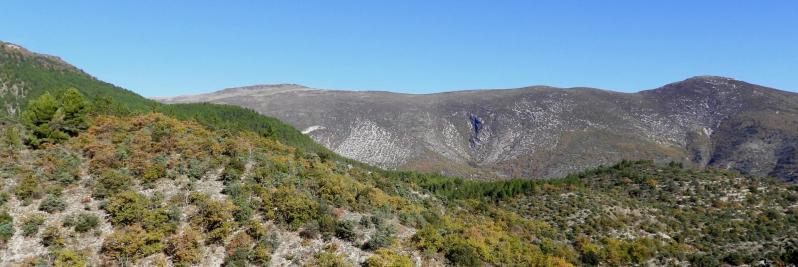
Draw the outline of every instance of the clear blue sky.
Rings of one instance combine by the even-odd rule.
[[[565,87],[589,86],[622,91],[639,91],[697,75],[721,75],[792,91],[798,91],[798,1],[642,1],[414,1],[308,1],[23,1],[11,0],[0,3],[0,40],[16,43],[35,51],[59,56],[101,79],[135,91],[146,96],[162,96],[204,92],[235,86],[270,83],[297,83],[319,88],[385,90],[418,93],[477,88],[503,88],[542,84]]]

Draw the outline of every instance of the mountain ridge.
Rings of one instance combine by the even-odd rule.
[[[276,117],[309,134],[313,139],[340,154],[381,167],[438,172],[475,178],[554,177],[627,158],[634,159],[676,160],[702,167],[710,165],[739,170],[749,175],[771,175],[776,166],[756,168],[751,166],[773,165],[772,161],[793,162],[794,154],[776,152],[773,141],[794,148],[793,134],[787,128],[769,135],[779,135],[778,140],[770,140],[768,161],[727,156],[712,153],[729,149],[715,146],[724,142],[710,136],[727,123],[756,114],[756,120],[782,119],[792,126],[798,113],[798,94],[748,83],[725,77],[704,75],[693,77],[656,88],[631,93],[584,87],[563,88],[540,86],[504,89],[468,90],[425,94],[311,89],[281,91],[267,94],[246,93],[231,95],[222,91],[159,101],[168,103],[187,102],[210,102],[237,105],[251,108],[265,115]],[[735,151],[760,146],[752,139],[736,145]],[[734,137],[739,129],[726,129],[723,133]],[[795,174],[781,174],[785,180],[795,180]],[[574,164],[551,163],[563,160]],[[777,125],[770,125],[768,130],[778,129]]]
[[[678,84],[685,82],[692,81],[725,80],[754,85],[764,88],[792,94],[798,94],[798,93],[790,91],[775,89],[770,87],[762,86],[725,76],[711,75],[695,75],[680,81],[669,83],[657,88],[643,89],[632,92],[618,91],[594,87],[585,86],[561,87],[539,84],[518,87],[500,88],[480,88],[460,89],[427,93],[412,93],[399,91],[383,90],[361,90],[333,89],[313,87],[301,84],[293,83],[267,83],[250,85],[235,87],[229,87],[211,92],[191,94],[185,94],[173,96],[156,96],[151,98],[156,100],[173,98],[188,97],[193,97],[218,93],[227,91],[248,90],[256,91],[261,90],[271,90],[277,88],[285,88],[308,89],[321,91],[344,92],[386,93],[392,94],[413,96],[414,95],[426,96],[433,95],[442,95],[462,93],[492,91],[526,90],[531,89],[545,89],[570,90],[590,90],[603,91],[622,94],[633,94],[660,89],[669,85]]]

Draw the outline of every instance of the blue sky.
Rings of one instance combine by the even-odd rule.
[[[57,55],[101,79],[149,96],[163,96],[205,92],[235,86],[275,83],[297,83],[320,88],[378,90],[420,93],[479,88],[505,88],[544,84],[563,87],[588,86],[621,91],[639,91],[697,75],[720,75],[787,90],[798,91],[798,1],[501,1],[346,1],[11,1],[0,3],[0,39],[22,45],[34,51]]]

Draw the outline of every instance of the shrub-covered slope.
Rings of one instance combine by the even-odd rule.
[[[132,117],[96,117],[88,130],[62,144],[47,144],[35,150],[19,147],[10,137],[4,142],[2,163],[4,208],[8,224],[3,230],[1,258],[5,264],[22,263],[54,263],[59,260],[105,264],[155,265],[161,263],[215,265],[224,263],[259,264],[303,263],[316,264],[322,261],[340,261],[352,264],[390,262],[444,263],[440,252],[450,247],[468,247],[466,253],[474,252],[459,233],[442,231],[459,231],[469,228],[476,230],[486,223],[494,223],[494,218],[468,216],[468,222],[458,214],[448,215],[447,208],[433,196],[413,190],[409,184],[338,161],[326,160],[250,132],[235,133],[211,131],[195,123],[182,122],[158,113]],[[566,261],[542,252],[536,245],[510,233],[507,225],[497,225],[491,238],[501,238],[501,243],[476,243],[487,250],[471,256],[495,263],[541,264]],[[440,236],[431,244],[414,240],[416,229],[430,229]],[[418,246],[430,246],[429,254],[420,253]],[[515,248],[502,253],[498,248],[508,244]],[[524,233],[536,231],[537,227],[520,229]]]
[[[772,263],[795,261],[798,188],[770,179],[745,177],[723,171],[700,171],[644,162],[628,162],[550,181],[512,181],[485,183],[432,175],[374,172],[333,159],[324,159],[254,133],[210,130],[200,125],[154,113],[128,117],[101,116],[92,118],[90,128],[60,144],[46,144],[37,149],[24,148],[15,137],[21,126],[5,130],[0,163],[3,202],[0,217],[1,265],[32,264],[170,265],[326,265],[330,264],[382,266],[389,263],[403,265],[513,265],[517,266],[667,264],[715,265],[722,262],[737,264],[765,261]]]

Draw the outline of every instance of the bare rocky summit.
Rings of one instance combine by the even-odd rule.
[[[268,85],[233,88],[207,94],[159,99],[166,103],[211,102],[243,106],[290,123],[322,144],[342,155],[387,168],[442,172],[448,174],[482,178],[532,177],[555,177],[590,167],[616,162],[622,159],[653,159],[659,161],[676,161],[737,170],[750,175],[771,175],[790,180],[796,179],[796,156],[798,145],[798,95],[723,77],[701,76],[636,93],[622,93],[590,88],[558,88],[539,86],[501,90],[476,90],[429,94],[405,94],[385,92],[344,91],[315,89],[293,84]]]

